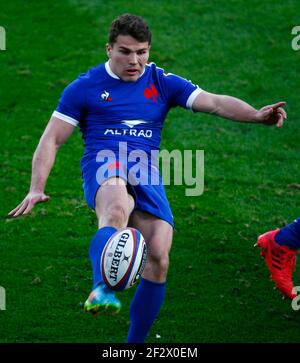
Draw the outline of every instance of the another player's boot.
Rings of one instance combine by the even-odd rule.
[[[276,242],[274,237],[281,229],[275,229],[277,230],[270,231],[263,234],[258,237],[257,244],[260,249],[260,255],[263,256],[271,274],[270,278],[275,282],[277,289],[281,291],[286,298],[292,299],[296,297],[297,295],[295,291],[292,279],[292,275],[296,268],[296,260],[297,250],[292,249],[287,246],[280,245]]]
[[[89,312],[93,314],[97,314],[99,312],[108,310],[113,314],[117,314],[121,308],[121,303],[115,296],[115,292],[110,289],[103,283],[99,284],[90,294],[84,305],[84,311]]]

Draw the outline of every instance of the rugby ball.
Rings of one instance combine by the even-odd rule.
[[[131,228],[125,228],[114,233],[107,242],[103,250],[101,257],[101,269],[103,280],[110,289],[120,291],[127,289],[134,285],[137,282],[141,275],[145,266],[147,254],[147,249],[145,241],[141,233],[137,229]]]

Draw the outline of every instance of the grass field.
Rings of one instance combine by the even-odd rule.
[[[32,154],[63,89],[68,83],[90,67],[106,60],[104,49],[107,38],[107,30],[113,18],[124,12],[132,12],[146,18],[153,32],[151,60],[168,71],[190,79],[207,91],[240,97],[257,108],[282,100],[287,102],[288,121],[282,129],[238,123],[202,114],[193,114],[180,109],[171,110],[164,127],[162,149],[201,149],[205,151],[205,193],[199,197],[185,197],[184,186],[167,186],[167,192],[175,217],[176,228],[174,237],[165,303],[147,341],[160,343],[247,342],[300,342],[300,312],[292,310],[290,302],[284,301],[268,279],[268,272],[254,244],[260,233],[292,221],[300,212],[299,124],[300,54],[291,48],[291,29],[300,23],[298,0],[276,1],[267,0],[246,2],[235,0],[206,1],[176,0],[139,2],[82,0],[0,1],[0,25],[6,29],[6,51],[0,51],[0,68],[1,180],[0,285],[6,289],[6,310],[0,311],[0,342],[124,342],[129,324],[129,308],[134,289],[120,293],[123,309],[119,316],[94,318],[83,313],[82,306],[91,289],[91,273],[88,251],[89,242],[97,226],[95,215],[85,204],[81,187],[80,159],[82,151],[81,135],[78,130],[60,150],[45,191],[52,197],[49,203],[37,206],[29,217],[12,220],[5,216],[26,195],[30,179]],[[300,276],[297,270],[294,280],[300,286]]]

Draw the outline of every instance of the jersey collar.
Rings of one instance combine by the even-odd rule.
[[[105,68],[107,72],[112,78],[120,80],[120,77],[115,74],[112,70],[110,66],[109,62],[108,60],[105,64]],[[145,72],[145,68],[146,69],[145,67],[142,74],[141,74],[139,78],[142,77]]]

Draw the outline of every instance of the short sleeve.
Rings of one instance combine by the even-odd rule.
[[[170,73],[167,74],[163,73],[162,78],[163,83],[166,96],[169,101],[171,107],[180,106],[187,109],[192,109],[192,105],[194,101],[198,94],[202,92],[202,89],[198,86],[193,84],[192,82],[177,75]]]
[[[79,77],[71,83],[66,87],[62,93],[60,98],[56,109],[53,113],[53,117],[54,116],[62,120],[75,126],[77,126],[83,118],[85,103],[85,88],[82,81]]]

